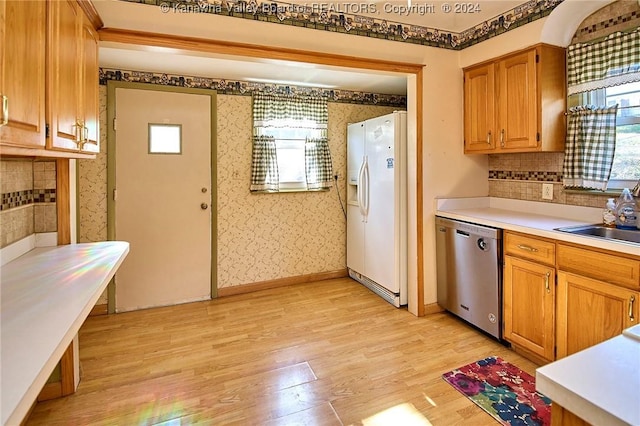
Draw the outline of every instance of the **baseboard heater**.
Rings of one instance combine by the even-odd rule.
[[[400,293],[394,293],[374,281],[363,275],[349,268],[349,276],[381,297],[388,302],[396,307],[400,307]]]

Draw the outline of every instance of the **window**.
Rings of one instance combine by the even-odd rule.
[[[619,86],[610,87],[605,89],[606,105],[619,105],[616,123],[617,130],[616,135],[616,147],[609,186],[613,188],[633,188],[635,184],[640,178],[640,81]]]
[[[155,124],[149,123],[149,154],[181,154],[181,125],[165,124]]]
[[[314,97],[290,95],[256,94],[254,98],[253,116],[254,126],[251,192],[271,192],[325,190],[329,189],[332,182],[332,165],[326,133],[328,117],[326,99]]]
[[[632,188],[640,178],[640,82],[634,82],[595,90],[585,94],[587,104],[612,106],[618,105],[616,120],[616,146],[608,189]]]
[[[632,188],[640,178],[640,27],[624,31],[619,31],[589,42],[572,44],[567,49],[568,122],[563,175],[565,187],[605,189]]]
[[[305,168],[305,143],[307,139],[314,139],[321,138],[324,130],[317,128],[317,124],[314,120],[310,120],[272,119],[274,120],[266,120],[263,124],[262,135],[267,136],[273,136],[275,143],[279,180],[279,191],[294,190],[308,190]]]

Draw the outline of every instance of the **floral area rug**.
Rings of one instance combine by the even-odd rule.
[[[535,390],[535,378],[524,371],[498,357],[490,357],[467,365],[443,374],[442,378],[496,419],[500,424],[513,426],[528,425],[547,426],[551,424],[551,400]]]

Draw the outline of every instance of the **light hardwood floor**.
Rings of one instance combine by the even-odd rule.
[[[534,375],[536,365],[446,313],[417,318],[402,309],[396,309],[354,281],[345,278],[298,285],[171,307],[89,318],[80,331],[81,382],[77,392],[69,397],[36,404],[27,425],[183,425],[187,424],[308,425],[496,425],[496,421],[440,378],[444,372],[488,356],[497,355]]]

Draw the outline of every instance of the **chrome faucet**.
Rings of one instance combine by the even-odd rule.
[[[632,195],[636,198],[640,197],[640,178],[635,186],[632,191]]]

